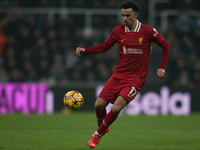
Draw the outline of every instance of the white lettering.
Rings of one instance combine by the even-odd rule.
[[[123,48],[123,53],[126,54],[143,54],[143,50],[141,49],[136,49],[128,48],[126,49],[125,45]]]
[[[188,115],[190,112],[190,95],[188,93],[184,94],[179,92],[177,93],[175,93],[171,95],[169,102],[169,108],[172,114],[175,115]]]
[[[123,50],[124,54],[126,54],[126,49],[124,45]]]
[[[147,93],[142,97],[141,102],[141,106],[144,113],[148,115],[155,115],[159,114],[160,98],[158,94],[153,92],[149,92]]]
[[[48,114],[52,114],[54,111],[54,93],[51,91],[47,91],[46,94],[46,101],[45,106],[47,115]]]
[[[162,87],[160,91],[161,99],[161,114],[163,115],[167,115],[168,113],[168,102],[169,96],[170,92],[169,94],[169,89],[167,87],[163,87],[163,89]]]
[[[128,48],[127,51],[128,54],[143,54],[143,53],[142,49],[134,49]]]

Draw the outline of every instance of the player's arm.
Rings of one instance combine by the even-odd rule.
[[[157,74],[160,79],[163,79],[165,75],[165,70],[168,60],[170,50],[170,46],[166,40],[164,38],[163,41],[161,43],[157,43],[157,45],[159,45],[162,49],[162,57],[161,62],[159,66],[159,69],[157,70]]]
[[[80,56],[84,54],[85,52],[85,48],[77,47],[76,51],[76,55]]]
[[[80,56],[84,54],[96,54],[105,52],[111,48],[116,42],[115,42],[112,40],[106,40],[108,41],[104,41],[106,42],[102,44],[97,46],[86,48],[77,47],[76,51],[76,55]]]
[[[117,36],[116,27],[111,33],[111,35],[104,41],[106,42],[102,44],[97,46],[86,48],[77,47],[76,52],[77,55],[80,56],[84,54],[94,54],[106,52],[108,50],[117,42]]]
[[[112,39],[105,40],[105,43],[102,44],[97,46],[86,48],[85,49],[84,55],[85,54],[96,54],[105,52],[109,50],[116,42],[116,41]]]
[[[170,49],[170,45],[168,43],[162,36],[155,28],[150,27],[150,37],[152,41],[162,48],[162,55],[161,62],[159,66],[159,69],[157,70],[157,74],[160,79],[163,79],[165,76],[165,70],[168,60]]]
[[[159,68],[157,71],[157,73],[158,77],[162,80],[165,76],[165,69]]]

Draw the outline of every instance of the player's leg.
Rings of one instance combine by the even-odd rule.
[[[108,102],[103,99],[99,97],[98,97],[95,103],[95,109],[98,125],[99,126],[100,126],[103,120],[106,115],[106,108],[105,108],[108,104],[110,102]],[[97,134],[94,133],[88,143],[88,146],[91,148],[97,147],[95,146],[100,142],[101,136]],[[109,130],[108,128],[103,134],[107,133]]]
[[[128,102],[124,97],[120,96],[119,95],[112,108],[113,109],[111,109],[114,114],[119,114],[122,109],[128,104]]]
[[[109,126],[116,120],[121,110],[128,104],[127,100],[123,97],[122,96],[118,96],[110,112],[104,117],[103,121],[98,129],[96,133],[97,134],[101,135],[104,131],[106,131]]]
[[[88,146],[92,148],[97,147],[95,146],[99,143],[102,136],[109,131],[109,128],[108,127],[115,121],[118,116],[120,111],[127,105],[127,101],[121,96],[118,96],[118,97],[113,106],[111,111],[105,116],[101,124],[98,129],[92,136],[88,143]],[[104,104],[106,104],[105,102]]]
[[[108,104],[108,102],[103,99],[99,97],[98,97],[95,103],[95,110],[98,124],[98,128],[100,126],[103,120],[107,113],[106,111],[106,107]]]
[[[117,86],[119,81],[111,77],[107,82],[100,93],[98,98],[96,102],[95,103],[95,110],[99,127],[102,123],[102,122],[106,115],[106,108],[105,108],[108,104],[109,103],[113,103],[116,98],[116,94],[119,90]],[[102,132],[101,135],[96,132],[94,133],[88,143],[88,146],[92,148],[96,147],[96,144],[98,144],[102,136],[103,135],[109,131],[109,128],[108,128]]]
[[[128,81],[128,85],[126,82],[123,84],[123,88],[120,91],[120,93],[117,92],[117,89],[114,93],[119,95],[114,103],[114,104],[111,110],[104,118],[102,122],[97,131],[93,134],[91,139],[88,143],[88,147],[89,146],[92,148],[96,147],[96,146],[100,141],[102,135],[107,131],[109,126],[116,120],[120,112],[129,102],[133,100],[138,93],[138,91],[135,87],[130,85]],[[109,91],[114,89],[110,87],[109,90]],[[100,97],[106,96],[104,95],[100,95]],[[116,86],[117,88],[117,85]],[[104,90],[105,92],[105,89]]]
[[[101,135],[117,118],[120,112],[129,102],[133,100],[138,93],[138,90],[133,86],[128,85],[124,84],[124,88],[122,88],[119,94],[119,95],[114,103],[114,104],[111,110],[104,118],[101,125],[100,126],[97,131],[97,134]]]
[[[97,99],[95,103],[95,110],[98,122],[98,125],[99,127],[102,122],[102,121],[106,115],[107,114],[106,109],[105,107],[109,104],[107,103],[114,103],[114,101],[115,101],[117,97],[116,98],[116,93],[121,89],[117,86],[119,85],[119,81],[116,79],[112,77],[107,81],[107,82],[101,91],[98,98]]]

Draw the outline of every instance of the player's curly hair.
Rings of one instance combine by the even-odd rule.
[[[139,12],[139,8],[140,8],[138,4],[133,1],[127,1],[123,2],[120,6],[123,10],[124,9],[132,8],[133,11],[138,12]]]

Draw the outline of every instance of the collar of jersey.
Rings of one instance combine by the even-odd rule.
[[[141,24],[142,23],[137,20],[137,23],[135,28],[133,32],[139,32],[140,30]],[[128,28],[128,27],[125,26],[125,32],[130,32]]]

